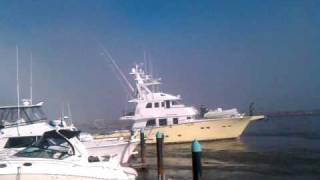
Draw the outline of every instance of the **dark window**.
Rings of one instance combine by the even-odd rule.
[[[191,119],[191,117],[187,117],[187,119]]]
[[[155,108],[158,108],[159,107],[159,103],[157,101],[154,105]]]
[[[40,139],[40,136],[29,136],[27,137],[17,137],[9,138],[6,144],[5,143],[5,148],[18,148],[27,147],[35,142],[36,142],[37,139]]]
[[[161,107],[165,107],[165,103],[163,102],[161,102]]]
[[[172,101],[172,105],[179,105],[182,104],[178,101]]]
[[[146,108],[152,108],[152,103],[148,103],[146,106]]]
[[[159,119],[159,124],[160,126],[164,126],[167,125],[167,119]]]
[[[173,124],[178,124],[179,123],[178,118],[173,118]]]
[[[170,101],[165,101],[166,103],[166,108],[170,108]]]
[[[146,124],[147,128],[149,126],[150,127],[151,126],[155,126],[156,124],[156,120],[154,119],[149,119]]]

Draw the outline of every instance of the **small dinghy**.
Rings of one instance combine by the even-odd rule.
[[[38,142],[26,148],[7,158],[0,161],[0,180],[39,180],[56,179],[60,180],[69,179],[79,179],[83,180],[92,179],[132,180],[136,179],[137,175],[136,171],[131,168],[123,167],[117,162],[113,162],[106,158],[89,156],[85,147],[78,139],[79,131],[72,131],[65,129],[58,130],[47,131]]]
[[[240,114],[236,108],[223,110],[222,108],[218,108],[214,110],[209,110],[208,112],[204,114],[204,118],[208,119],[212,119],[227,118],[239,118],[243,117],[243,114]]]

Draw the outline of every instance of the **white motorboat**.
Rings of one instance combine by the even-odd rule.
[[[68,128],[73,130],[77,130],[72,124],[67,125],[65,121],[61,120],[55,120],[48,122],[46,115],[42,109],[43,103],[39,103],[35,105],[24,103],[23,105],[17,106],[10,106],[0,107],[0,119],[1,123],[0,136],[0,150],[5,149],[0,152],[0,155],[9,155],[21,149],[30,145],[42,136],[43,133],[47,131],[52,130],[59,128]],[[82,138],[83,143],[88,149],[89,155],[109,156],[116,160],[120,163],[125,164],[128,160],[139,142],[139,140],[131,138],[127,139],[119,138],[116,139],[112,138],[102,138],[98,139],[91,137],[93,138]],[[18,113],[18,108],[19,110],[19,116]]]
[[[46,180],[57,179],[61,180],[72,179],[93,179],[132,180],[136,179],[137,175],[136,171],[134,169],[120,166],[119,163],[115,163],[103,158],[89,156],[84,145],[76,138],[80,131],[73,131],[66,129],[47,131],[38,142],[18,152],[14,155],[0,160],[0,179],[3,180]]]

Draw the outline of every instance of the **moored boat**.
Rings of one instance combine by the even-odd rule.
[[[50,179],[110,179],[132,180],[136,178],[137,174],[134,169],[123,167],[116,163],[102,157],[96,157],[88,156],[86,149],[77,137],[80,131],[73,131],[66,129],[47,131],[38,142],[33,145],[18,152],[14,155],[1,160],[0,163],[0,179],[5,180],[14,180],[18,179],[25,180],[34,180],[39,179],[43,180]]]
[[[48,120],[46,115],[42,109],[43,102],[33,105],[30,103],[24,103],[23,105],[15,106],[6,106],[0,107],[0,121],[1,125],[0,134],[0,156],[6,156],[12,154],[21,149],[29,146],[41,137],[44,132],[60,128],[68,128],[72,130],[76,130],[78,129],[71,124],[67,124],[64,119],[49,121]],[[85,138],[81,139],[87,148],[90,155],[109,156],[111,157],[120,163],[125,164],[133,152],[140,140],[132,138],[127,139],[119,138],[103,138],[97,139],[91,136],[90,138]],[[90,136],[88,133],[87,136]]]
[[[164,143],[171,143],[190,142],[195,139],[202,140],[202,141],[223,139],[238,138],[243,132],[250,122],[264,118],[264,115],[252,116],[246,116],[245,114],[241,114],[235,109],[225,110],[219,109],[215,111],[210,111],[203,117],[201,117],[199,112],[196,108],[182,104],[182,100],[180,95],[173,95],[156,90],[155,86],[160,86],[160,80],[154,78],[146,73],[140,66],[137,65],[132,69],[130,74],[134,76],[135,83],[134,98],[128,101],[134,104],[135,109],[120,118],[122,120],[130,120],[134,121],[132,128],[132,130],[138,130],[144,128],[146,143],[155,143],[155,135],[158,131],[164,134],[165,138]],[[109,137],[115,137],[126,134],[122,131],[107,136]],[[128,136],[129,131],[125,132]]]

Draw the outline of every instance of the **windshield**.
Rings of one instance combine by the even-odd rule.
[[[17,107],[1,108],[0,111],[0,115],[1,125],[5,127],[9,126],[24,123],[28,123],[43,120],[47,120],[47,118],[45,114],[42,110],[41,106],[34,106],[30,107],[20,107],[20,118],[18,118],[18,109]]]
[[[61,138],[50,137],[48,138],[42,139],[41,141],[19,152],[14,155],[18,157],[37,158],[58,159],[64,159],[74,154],[74,152],[71,146],[66,140]]]

